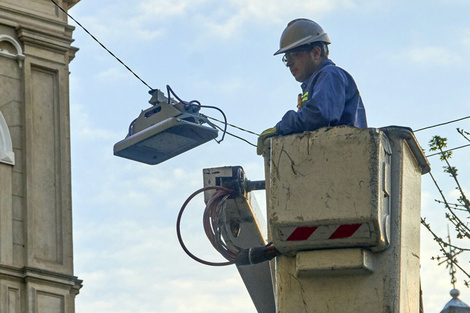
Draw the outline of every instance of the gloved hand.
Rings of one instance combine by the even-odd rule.
[[[257,154],[261,156],[264,150],[264,141],[269,137],[275,136],[277,134],[275,126],[271,128],[267,129],[261,133],[259,137],[258,136],[257,147]]]

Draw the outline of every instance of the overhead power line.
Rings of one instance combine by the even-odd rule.
[[[49,0],[57,7],[71,19],[81,28],[106,51],[121,64],[131,73],[146,86],[153,91],[153,88],[148,84],[126,64],[111,51],[99,40],[79,22],[64,9],[54,0]],[[425,130],[441,126],[446,125],[460,121],[470,118],[470,116],[466,116],[458,119],[453,120],[433,125],[428,126],[413,130],[416,133]],[[226,124],[230,126],[253,135],[259,136],[259,134],[232,124]],[[256,146],[245,139],[228,132],[226,133],[236,138],[246,142],[251,145]],[[462,146],[447,150],[448,151],[456,150],[470,146],[469,144]],[[225,123],[209,116],[204,116],[218,122]],[[428,157],[440,154],[441,153],[437,153],[426,156]]]
[[[461,149],[466,147],[470,147],[470,144],[465,144],[467,145],[464,145],[457,147],[442,151],[443,152],[438,152],[433,154],[427,155],[425,156],[428,157],[434,156],[438,155],[441,155],[447,152],[456,150]]]
[[[415,133],[420,131],[429,129],[437,127],[446,125],[460,121],[470,118],[470,116],[464,116],[466,117],[461,117],[461,118],[449,121],[432,125],[415,130],[414,131]],[[432,154],[426,155],[427,158],[438,155],[442,155],[444,153],[460,149],[468,147],[470,147],[470,144],[465,144],[467,145],[464,145],[449,149],[446,150],[441,152],[437,152]]]
[[[146,86],[150,89],[153,90],[153,88],[148,84],[138,75],[126,64],[111,51],[102,43],[89,31],[80,23],[64,9],[56,2],[53,0],[49,0],[53,3],[63,12],[70,18],[80,27],[93,39],[105,50],[120,63],[139,80]]]
[[[414,130],[414,132],[418,132],[424,130],[433,128],[449,124],[463,120],[470,118],[470,116],[467,116],[454,120],[429,126]]]

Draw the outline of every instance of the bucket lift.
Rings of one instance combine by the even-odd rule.
[[[152,97],[149,102],[153,106],[142,111],[138,117],[131,123],[128,134],[125,138],[114,145],[114,155],[140,162],[152,165],[158,164],[185,152],[210,140],[217,138],[218,132],[214,125],[208,121],[205,117],[199,114],[200,106],[192,103],[188,103],[181,101],[177,102],[169,97],[167,98],[159,89],[150,91]],[[209,126],[202,125],[207,123]]]
[[[244,249],[263,246],[267,244],[265,237],[267,234],[266,223],[263,215],[254,195],[251,191],[265,189],[265,181],[249,181],[246,177],[245,173],[242,167],[238,166],[230,166],[226,167],[208,168],[203,170],[204,183],[204,187],[221,186],[227,187],[235,191],[234,195],[227,199],[223,216],[219,220],[220,228],[225,229],[223,232],[224,239],[232,243],[238,247]],[[269,262],[263,262],[271,258],[257,261],[261,263],[243,264],[235,264],[258,313],[275,313],[275,303],[274,290]],[[206,190],[204,193],[204,199],[207,204],[214,194],[214,190]]]
[[[268,261],[279,255],[279,251],[270,243],[266,242],[265,237],[267,233],[265,221],[254,195],[251,191],[265,189],[265,181],[247,181],[243,168],[239,166],[226,167],[209,168],[203,170],[204,182],[204,187],[194,192],[184,203],[178,215],[176,226],[178,240],[185,253],[199,263],[212,266],[223,266],[235,264],[255,306],[258,313],[275,313],[275,301],[271,270]],[[188,204],[194,197],[203,192],[206,205],[203,216],[203,228],[212,246],[225,258],[227,262],[213,262],[202,259],[193,254],[185,245],[181,232],[181,218]]]

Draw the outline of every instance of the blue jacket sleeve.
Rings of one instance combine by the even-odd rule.
[[[276,130],[279,135],[287,135],[293,133],[299,133],[314,130],[322,127],[337,125],[341,118],[344,109],[346,97],[346,92],[348,81],[345,75],[340,71],[324,71],[317,74],[311,85],[314,88],[310,88],[308,100],[304,102],[302,108],[297,111],[292,110],[288,111],[276,125]]]

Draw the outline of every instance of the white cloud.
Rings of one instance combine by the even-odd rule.
[[[113,68],[108,68],[108,69],[99,73],[98,72],[98,77],[102,80],[109,82],[117,81],[121,81],[129,78],[129,74],[125,69],[124,67],[111,67]]]
[[[412,49],[408,52],[408,54],[410,61],[416,64],[425,65],[438,65],[443,66],[448,65],[455,62],[455,56],[449,49],[439,46],[429,46],[425,47],[421,47]]]
[[[70,108],[70,113],[73,117],[71,120],[71,125],[73,132],[73,139],[81,142],[86,141],[91,141],[108,140],[116,138],[116,134],[106,129],[99,128],[94,126],[84,106],[80,104],[76,103],[71,103]]]
[[[210,10],[207,15],[198,15],[198,22],[203,25],[206,31],[214,36],[223,39],[229,39],[239,35],[249,33],[253,27],[256,27],[277,24],[286,24],[291,19],[299,17],[299,14],[305,15],[307,11],[309,16],[320,16],[350,1],[330,1],[324,0],[312,2],[294,2],[285,0],[276,2],[276,6],[272,4],[272,1],[266,0],[253,1],[247,0],[239,1],[231,0],[228,5],[216,5],[217,9]]]
[[[149,1],[141,1],[138,6],[139,10],[142,14],[143,18],[151,20],[168,20],[176,16],[180,15],[184,15],[193,8],[196,8],[210,1],[211,0],[151,0]]]
[[[467,28],[459,28],[455,30],[451,27],[447,28],[441,28],[442,34],[435,35],[449,36],[447,40],[435,42],[434,38],[432,43],[428,44],[428,39],[424,39],[430,34],[415,32],[410,32],[414,42],[409,46],[401,49],[392,51],[387,53],[389,59],[395,63],[429,68],[442,68],[446,67],[461,68],[470,66],[467,55],[470,51],[470,30]],[[450,31],[450,35],[446,34]],[[416,44],[414,41],[419,41]]]
[[[460,38],[461,38],[459,42],[461,45],[462,47],[461,51],[459,48],[460,53],[466,57],[467,57],[470,52],[470,28],[459,28]]]
[[[274,5],[270,0],[231,0],[223,2],[216,0],[149,0],[147,1],[138,1],[132,9],[125,9],[129,4],[125,1],[119,1],[111,6],[104,6],[99,11],[95,10],[92,15],[88,15],[80,18],[93,34],[107,42],[117,39],[124,39],[128,43],[135,40],[142,41],[150,41],[165,35],[169,36],[168,29],[176,25],[181,29],[185,28],[189,31],[197,31],[202,35],[225,40],[233,39],[250,33],[254,27],[277,25],[281,28],[294,18],[302,17],[318,19],[330,13],[340,10],[363,12],[373,12],[383,9],[384,1],[336,0],[298,1],[284,0],[277,1]],[[114,11],[112,15],[108,14],[110,10]]]
[[[398,51],[387,52],[386,54],[388,59],[394,63],[406,66],[425,68],[435,68],[437,67],[442,68],[448,66],[458,67],[463,64],[463,59],[456,55],[455,52],[448,48],[441,46],[423,46],[403,49]]]
[[[216,0],[152,0],[148,1],[139,1],[133,10],[112,10],[116,15],[109,15],[105,7],[98,11],[93,11],[94,17],[87,16],[82,18],[84,25],[89,25],[90,31],[100,38],[124,38],[128,41],[137,38],[141,40],[151,40],[165,34],[165,29],[173,23],[180,23],[182,27],[194,27],[201,28],[201,33],[208,34],[223,39],[229,39],[245,33],[257,25],[287,24],[290,19],[301,17],[319,17],[325,14],[342,8],[351,9],[368,6],[352,0],[322,0],[306,2],[283,0],[279,1],[274,4],[268,0],[261,0],[255,1],[249,0],[220,2]],[[118,3],[115,7],[125,7]]]
[[[99,225],[95,222],[91,223],[88,230],[75,233],[81,240],[90,243],[84,247],[85,253],[75,256],[76,261],[80,266],[80,278],[84,279],[85,288],[82,290],[77,308],[79,312],[89,312],[94,311],[102,313],[141,312],[173,312],[250,312],[253,305],[248,301],[238,301],[246,295],[243,284],[234,267],[220,268],[212,268],[201,265],[189,259],[182,251],[175,239],[173,227],[143,227],[135,222],[123,221],[111,225],[104,222]],[[100,243],[101,250],[94,246],[93,242]],[[215,271],[218,279],[210,279]],[[139,306],[134,306],[137,301]]]
[[[460,5],[464,7],[470,7],[470,3],[466,0],[433,0],[437,3],[441,3],[440,4],[448,6],[451,5]]]

